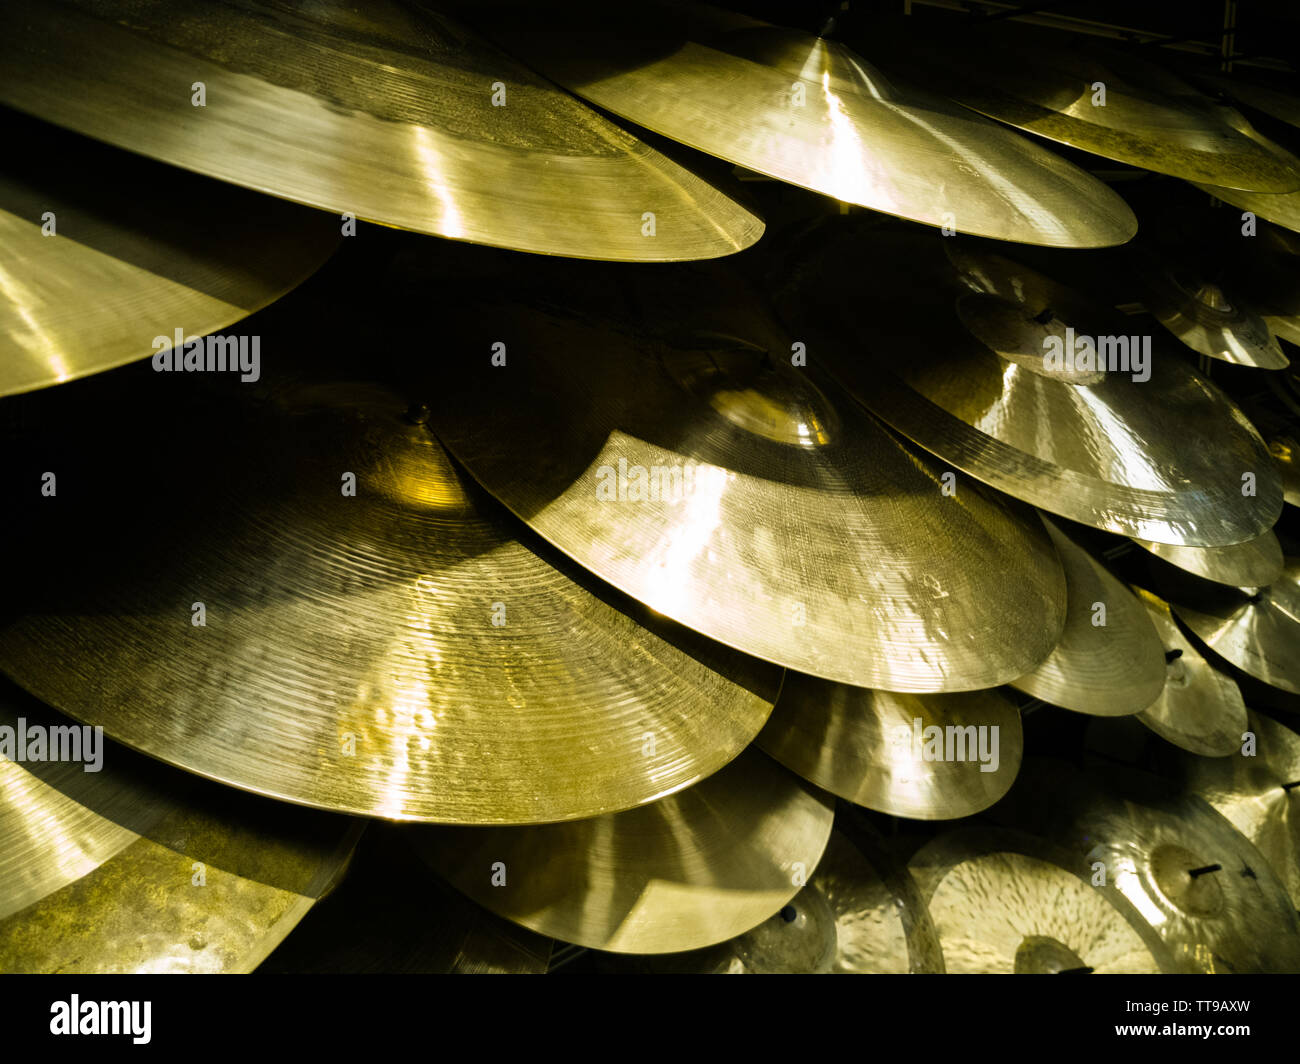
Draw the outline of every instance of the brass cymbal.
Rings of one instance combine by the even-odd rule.
[[[1023,751],[1020,712],[1006,697],[994,690],[930,695],[897,694],[838,684],[788,672],[776,708],[757,740],[759,746],[796,773],[845,800],[896,816],[928,820],[942,820],[971,815],[995,803],[1013,784]]]
[[[1224,263],[1224,278],[1232,283],[1237,291],[1249,293],[1251,302],[1262,314],[1265,322],[1275,335],[1292,343],[1300,343],[1300,236],[1290,230],[1300,230],[1300,197],[1278,196],[1266,198],[1255,213],[1261,218],[1274,217],[1280,224],[1256,221],[1255,235],[1237,240]],[[1291,203],[1294,208],[1293,217],[1281,214],[1276,204]],[[1218,190],[1206,189],[1220,198]]]
[[[1035,697],[1077,712],[1100,716],[1123,716],[1139,713],[1160,697],[1166,678],[1164,647],[1145,609],[1124,584],[1050,521],[1044,519],[1065,568],[1067,587],[1067,619],[1060,642],[1049,657],[1033,671],[1011,682],[1012,686]]]
[[[424,425],[402,417],[408,403],[385,385],[315,375],[309,383],[289,378],[254,386],[233,383],[175,411],[192,444],[170,460],[156,442],[170,422],[153,406],[138,443],[111,445],[90,428],[99,456],[76,439],[56,465],[66,487],[40,534],[54,579],[8,605],[18,614],[0,627],[0,668],[47,701],[148,754],[224,783],[303,804],[391,819],[465,823],[530,823],[592,816],[658,799],[713,773],[743,749],[764,724],[779,685],[779,672],[647,615],[545,548],[465,482]],[[96,484],[109,493],[118,467],[180,488],[106,523]],[[143,419],[140,409],[113,409],[113,421]],[[205,626],[194,626],[195,602],[203,604]],[[83,530],[98,519],[100,534],[88,542]],[[234,445],[223,435],[231,423],[241,427]]]
[[[1093,886],[1069,854],[1037,838],[1011,830],[967,827],[949,831],[923,846],[908,866],[926,900],[943,950],[945,967],[948,973],[1051,974],[1080,972],[1117,973],[1151,973],[1172,971],[1174,959],[1156,935],[1113,885]]]
[[[1196,187],[1228,204],[1253,213],[1259,217],[1292,231],[1300,231],[1300,192],[1274,194],[1239,190],[1198,182],[1192,182]]]
[[[1134,542],[1166,562],[1213,582],[1237,587],[1246,586],[1262,586],[1270,583],[1282,573],[1283,557],[1281,545],[1275,533],[1270,529],[1254,539],[1226,547],[1194,547],[1152,543],[1135,538]]]
[[[333,253],[339,234],[327,216],[142,160],[0,108],[0,134],[9,146],[0,169],[0,273],[6,278],[0,318],[6,353],[0,364],[0,395],[15,394],[71,380],[149,356],[159,335],[171,347],[177,327],[188,337],[216,332],[279,298],[314,272]],[[141,188],[151,189],[147,201],[137,198]]]
[[[748,169],[847,202],[935,226],[951,225],[958,231],[1049,246],[1092,247],[1121,244],[1136,233],[1137,221],[1120,197],[1100,181],[1056,155],[938,95],[888,77],[843,44],[708,7],[686,8],[645,0],[619,14],[608,6],[503,4],[480,6],[483,29],[510,51],[585,99],[644,127]]]
[[[1164,349],[1112,311],[982,245],[895,228],[861,226],[851,218],[833,218],[816,231],[782,298],[786,326],[796,335],[823,337],[822,355],[850,392],[891,426],[952,465],[1021,500],[1085,524],[1157,542],[1217,547],[1253,538],[1274,525],[1281,510],[1281,481],[1255,428],[1223,393],[1196,374],[1179,354]],[[858,283],[851,262],[889,262],[868,286]],[[1256,495],[1242,496],[1245,473],[1256,476]],[[1106,364],[1101,370],[1086,355],[1090,349]]]
[[[1195,80],[1209,90],[1225,93],[1239,103],[1292,126],[1300,127],[1300,97],[1267,86],[1244,81],[1235,76],[1231,77],[1199,74]]]
[[[726,645],[812,675],[861,686],[910,691],[967,690],[992,686],[1022,673],[1046,656],[1062,625],[1063,576],[1042,530],[908,449],[839,390],[814,364],[790,365],[801,344],[774,324],[759,302],[721,270],[656,271],[633,289],[647,309],[635,317],[610,308],[626,290],[587,271],[553,302],[511,291],[506,298],[467,294],[466,330],[429,384],[435,432],[477,480],[543,537],[606,581],[653,609]],[[481,355],[498,340],[510,354],[504,367]],[[673,308],[666,320],[654,308]]]
[[[142,6],[127,0],[13,1],[0,10],[0,101],[56,124],[167,163],[332,212],[444,237],[528,251],[611,260],[672,261],[730,254],[754,243],[763,233],[763,221],[728,194],[636,139],[443,15],[386,1],[358,6],[330,0],[306,6],[188,1]]]
[[[1282,478],[1285,502],[1291,505],[1300,507],[1300,445],[1294,437],[1283,435],[1271,436],[1268,442],[1270,453],[1279,469]]]
[[[0,879],[0,970],[8,973],[245,972],[254,969],[329,889],[347,864],[361,831],[361,822],[283,805],[229,791],[159,765],[79,727],[3,682],[0,692],[0,846],[5,870]],[[56,737],[62,754],[77,757],[52,760]]]
[[[1268,586],[1235,588],[1207,587],[1172,603],[1173,612],[1199,639],[1242,671],[1272,686],[1294,693],[1300,693],[1300,558],[1288,557],[1281,575]]]
[[[1178,747],[1206,757],[1223,757],[1239,749],[1241,735],[1246,725],[1246,708],[1239,688],[1232,679],[1209,664],[1184,635],[1172,616],[1168,603],[1146,590],[1134,587],[1133,592],[1144,605],[1165,649],[1166,671],[1165,685],[1157,699],[1137,715],[1137,719],[1161,737]]]
[[[588,820],[517,828],[420,828],[415,845],[437,871],[477,903],[536,932],[587,947],[619,953],[670,953],[701,948],[730,939],[761,924],[793,898],[815,870],[829,839],[834,812],[828,798],[757,751],[750,750],[701,783],[641,808]]]

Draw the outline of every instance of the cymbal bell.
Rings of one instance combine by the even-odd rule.
[[[843,799],[894,816],[939,821],[971,815],[995,803],[1013,784],[1023,750],[1020,712],[1006,697],[995,691],[918,695],[892,693],[838,684],[788,672],[775,710],[756,741],[763,750],[800,775]]]
[[[829,799],[757,751],[750,750],[703,782],[642,808],[587,820],[523,828],[421,828],[414,843],[436,871],[477,903],[538,933],[586,947],[620,953],[672,953],[710,946],[751,930],[784,907],[813,874],[830,837],[834,809]]]
[[[525,251],[623,261],[673,261],[731,254],[758,240],[764,223],[739,201],[619,128],[440,13],[387,0],[358,7],[333,0],[296,7],[215,5],[184,0],[161,7],[116,0],[56,4],[17,0],[0,11],[0,101],[55,124],[175,166],[334,213],[428,234]]]
[[[1281,574],[1284,562],[1281,545],[1275,533],[1270,529],[1256,538],[1226,547],[1195,547],[1153,543],[1134,538],[1134,542],[1162,560],[1205,579],[1235,587],[1268,585]]]
[[[6,870],[0,881],[0,969],[8,973],[247,972],[255,968],[331,887],[346,866],[362,830],[359,822],[241,795],[163,767],[79,727],[4,682],[0,684],[0,847]]]

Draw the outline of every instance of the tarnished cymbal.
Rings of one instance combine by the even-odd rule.
[[[671,953],[713,945],[749,931],[779,911],[808,882],[830,838],[834,806],[825,796],[757,751],[750,750],[703,782],[642,808],[589,820],[516,828],[420,828],[415,843],[433,867],[466,895],[496,913],[544,935],[591,948],[620,953]]]
[[[1281,545],[1275,533],[1270,529],[1254,539],[1226,547],[1194,547],[1152,543],[1139,539],[1133,539],[1137,544],[1168,563],[1213,582],[1237,587],[1268,585],[1281,574],[1284,562]]]
[[[461,478],[436,440],[389,387],[317,373],[310,382],[283,376],[262,386],[216,386],[175,411],[190,443],[178,456],[155,444],[170,424],[161,405],[110,410],[114,420],[142,420],[136,441],[110,444],[90,425],[90,447],[67,430],[69,454],[42,454],[63,485],[56,500],[36,498],[28,511],[41,541],[25,557],[43,576],[29,594],[6,597],[16,615],[0,628],[0,668],[53,705],[162,760],[235,786],[308,805],[393,819],[464,823],[528,823],[594,816],[661,798],[716,771],[747,745],[765,722],[779,684],[780,672],[650,616],[549,551]],[[136,509],[106,522],[117,468],[176,488],[140,499]]]
[[[931,841],[915,854],[908,866],[927,904],[942,947],[946,972],[968,974],[1158,973],[1173,970],[1173,956],[1114,886],[1093,886],[1070,854],[1031,836],[1007,829],[967,828],[952,830]]]
[[[1283,502],[1279,476],[1257,432],[1225,394],[1196,374],[1178,352],[1167,350],[1116,313],[976,242],[936,238],[917,230],[860,225],[853,218],[832,218],[812,233],[780,297],[786,326],[796,335],[827,337],[819,351],[854,395],[894,428],[956,467],[1019,499],[1085,524],[1157,542],[1219,547],[1255,537],[1275,524]],[[862,285],[852,264],[863,260],[890,264]],[[1247,473],[1252,475],[1254,494],[1243,493]]]
[[[1026,671],[1048,654],[1063,622],[1063,577],[1046,537],[1023,518],[909,450],[817,370],[818,352],[802,365],[797,335],[783,333],[744,286],[720,269],[645,272],[633,280],[607,282],[585,266],[553,302],[536,289],[531,301],[516,288],[487,300],[480,285],[465,295],[464,329],[428,383],[435,432],[480,483],[550,542],[605,580],[651,608],[720,642],[811,675],[862,686],[911,691],[966,690],[993,686]],[[643,312],[612,308],[631,294]],[[499,344],[508,354],[502,366],[489,353]]]
[[[751,245],[764,232],[761,220],[731,196],[646,145],[435,10],[383,0],[359,6],[331,0],[309,5],[189,0],[143,5],[126,0],[15,0],[0,8],[0,101],[56,124],[167,163],[325,210],[424,233],[521,250],[608,260],[670,261],[726,255]]]
[[[644,127],[752,170],[850,203],[956,231],[1050,246],[1091,247],[1121,244],[1136,233],[1136,218],[1118,195],[1083,170],[1002,127],[919,86],[893,80],[843,44],[708,7],[687,8],[647,0],[619,10],[608,5],[524,5],[517,2],[476,6],[482,29],[513,53],[582,97]]]
[[[974,814],[997,801],[1014,782],[1023,751],[1020,712],[1005,696],[993,690],[929,695],[898,694],[832,683],[792,672],[787,674],[776,708],[757,742],[766,752],[808,780],[850,802],[897,816],[927,820],[950,819]]]
[[[178,327],[186,338],[216,332],[275,300],[317,270],[335,248],[339,231],[329,217],[213,181],[175,171],[54,128],[6,109],[0,109],[0,134],[8,145],[0,169],[0,360],[0,396],[28,391],[109,369],[171,347]]]
[[[253,970],[330,888],[348,861],[362,829],[359,821],[301,809],[230,791],[154,763],[53,712],[5,682],[0,682],[0,903],[0,971],[8,973],[241,972]]]
[[[1125,585],[1049,520],[1044,521],[1065,567],[1067,586],[1067,619],[1060,642],[1047,659],[1033,671],[1012,681],[1012,686],[1035,697],[1078,712],[1101,716],[1134,715],[1152,704],[1161,695],[1166,675],[1164,648],[1146,610]]]

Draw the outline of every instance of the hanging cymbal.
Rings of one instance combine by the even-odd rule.
[[[512,52],[583,98],[644,127],[748,169],[847,202],[935,226],[949,225],[963,232],[1051,246],[1092,247],[1121,244],[1136,233],[1137,221],[1118,195],[1091,175],[1022,137],[916,85],[893,80],[841,43],[708,7],[685,8],[646,0],[619,13],[608,6],[493,4],[477,7],[483,30]]]
[[[171,346],[177,327],[187,336],[200,336],[220,330],[279,298],[314,272],[334,251],[339,234],[327,216],[142,160],[0,108],[0,134],[9,146],[0,169],[0,273],[6,277],[0,320],[6,355],[0,362],[0,396],[33,390],[106,370],[154,354],[159,335]]]
[[[1023,751],[1020,712],[1006,697],[994,690],[930,695],[897,694],[838,684],[788,672],[776,708],[757,740],[759,746],[793,771],[845,800],[896,816],[929,820],[951,819],[974,814],[998,801],[1014,781]]]
[[[1242,671],[1272,686],[1294,693],[1300,693],[1300,558],[1286,558],[1283,573],[1267,587],[1228,588],[1207,586],[1188,591],[1172,604],[1173,612],[1199,639]]]
[[[1102,529],[1155,541],[1203,546],[1229,545],[1257,536],[1275,523],[1281,508],[1281,482],[1257,432],[1230,399],[1194,372],[1180,355],[1162,348],[1114,312],[978,243],[934,238],[920,231],[858,225],[853,218],[833,218],[815,231],[781,296],[786,324],[795,335],[822,337],[822,355],[849,391],[891,426],[959,469],[1042,509]],[[889,262],[869,286],[858,283],[851,262]],[[1242,495],[1246,472],[1257,480],[1254,496]]]
[[[463,480],[425,426],[402,416],[408,403],[387,386],[316,373],[306,381],[283,376],[264,385],[216,384],[173,413],[134,390],[122,400],[150,407],[107,407],[114,424],[141,420],[139,439],[110,446],[92,423],[61,457],[40,452],[62,478],[57,508],[30,506],[37,530],[27,558],[33,570],[60,575],[6,602],[16,615],[0,627],[0,669],[53,705],[162,760],[235,786],[303,804],[399,820],[469,823],[528,823],[590,816],[651,801],[688,786],[729,762],[761,730],[779,686],[779,672],[649,616],[552,553]],[[117,468],[179,487],[106,523]],[[171,456],[156,441],[178,424],[190,445]],[[161,392],[177,407],[178,386]]]
[[[279,804],[226,790],[159,765],[74,724],[3,681],[0,686],[0,849],[6,870],[0,881],[0,970],[10,973],[245,972],[254,969],[330,888],[347,864],[361,831],[360,822]],[[53,760],[57,740],[61,760]]]
[[[1238,76],[1229,77],[1204,74],[1198,74],[1195,80],[1209,91],[1224,93],[1240,104],[1292,126],[1300,127],[1300,97],[1265,86],[1241,80]]]
[[[636,139],[441,14],[388,1],[358,7],[333,0],[303,6],[209,4],[194,0],[142,7],[127,0],[78,0],[55,4],[17,0],[0,10],[0,101],[51,122],[163,162],[328,211],[424,233],[519,250],[611,260],[672,261],[730,254],[754,243],[764,230],[760,219],[725,192]],[[653,235],[647,235],[647,211],[653,216]]]
[[[1272,529],[1253,539],[1227,547],[1194,547],[1152,543],[1135,538],[1134,542],[1168,563],[1208,580],[1235,587],[1250,586],[1262,586],[1270,583],[1282,573],[1283,557],[1281,545]]]
[[[1283,485],[1285,502],[1293,506],[1300,507],[1300,445],[1294,437],[1285,435],[1277,435],[1270,438],[1268,444],[1270,453],[1281,474]]]
[[[465,328],[428,384],[436,433],[481,484],[551,543],[606,581],[655,610],[726,645],[803,672],[861,686],[913,691],[964,690],[993,686],[1025,671],[1048,654],[1062,623],[1063,578],[1046,537],[1023,518],[915,454],[845,396],[813,363],[791,365],[802,345],[777,327],[754,296],[721,269],[646,272],[638,284],[607,280],[585,268],[555,295],[484,297],[481,286],[465,295]],[[636,314],[614,306],[630,293],[644,303]],[[495,366],[486,353],[500,343],[507,363]]]
[[[826,797],[760,753],[750,750],[703,782],[642,808],[582,821],[517,828],[421,828],[414,844],[438,872],[477,903],[538,933],[586,947],[620,953],[673,953],[713,945],[749,931],[777,912],[796,895],[818,864],[832,831],[833,805]]]
[[[1157,936],[1114,886],[1092,886],[1069,854],[1027,834],[1003,829],[963,828],[945,833],[918,850],[908,866],[927,903],[942,949],[947,973],[1058,974],[1087,972],[1110,973],[1152,973],[1173,971],[1173,958]]]
[[[1300,193],[1290,193],[1274,194],[1239,190],[1198,182],[1192,182],[1196,187],[1224,202],[1292,231],[1300,231]]]

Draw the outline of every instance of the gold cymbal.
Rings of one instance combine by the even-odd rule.
[[[484,299],[481,286],[466,296],[465,330],[429,385],[437,435],[480,483],[550,542],[606,581],[653,609],[726,645],[803,672],[861,686],[913,691],[964,690],[993,686],[1026,671],[1048,654],[1063,621],[1063,577],[1043,530],[910,450],[844,395],[815,365],[790,365],[802,344],[773,324],[760,304],[719,270],[656,271],[626,289],[623,272],[611,283],[587,268],[550,302],[540,293]],[[654,312],[625,315],[613,305],[633,292],[649,307],[673,308],[666,321]],[[510,353],[504,367],[477,355],[499,341]]]
[[[1174,614],[1203,642],[1242,671],[1272,686],[1294,693],[1300,693],[1300,558],[1288,557],[1281,575],[1268,586],[1235,588],[1207,587],[1189,591],[1172,604]]]
[[[816,231],[781,300],[791,334],[822,337],[822,355],[850,392],[891,426],[952,465],[1021,500],[1085,524],[1157,542],[1219,547],[1255,537],[1276,523],[1282,504],[1280,478],[1257,432],[1230,399],[1194,372],[1181,356],[1140,335],[1118,314],[978,243],[934,238],[919,231],[860,225],[852,218],[833,218]],[[890,262],[867,286],[857,282],[852,262]],[[1255,495],[1242,495],[1246,472],[1256,479]]]
[[[119,366],[154,353],[156,336],[171,346],[178,327],[187,338],[216,332],[279,298],[314,272],[333,253],[339,234],[326,216],[196,176],[178,173],[0,108],[0,133],[9,148],[0,167],[0,274],[6,278],[0,309],[0,330],[7,351],[0,363],[0,396],[29,391]],[[146,203],[135,198],[142,187],[151,189]]]
[[[521,828],[427,828],[413,834],[416,846],[436,870],[477,903],[540,934],[591,948],[620,953],[670,953],[706,947],[747,932],[780,910],[808,880],[827,846],[834,814],[831,800],[760,753],[750,750],[703,782],[642,808],[588,820]]]
[[[1165,649],[1166,675],[1164,688],[1156,700],[1137,715],[1137,719],[1161,737],[1178,747],[1206,757],[1223,757],[1239,749],[1241,735],[1246,725],[1246,708],[1239,688],[1232,679],[1209,664],[1184,635],[1172,616],[1168,603],[1144,589],[1134,587],[1133,592],[1144,605]]]
[[[995,803],[1013,784],[1023,751],[1020,712],[1004,695],[992,690],[930,695],[897,694],[838,684],[788,672],[776,708],[757,740],[759,746],[793,771],[845,800],[896,816],[928,820],[942,820],[971,815]]]
[[[762,220],[728,194],[641,142],[439,13],[386,1],[358,6],[330,0],[305,7],[211,4],[190,0],[142,7],[127,0],[72,0],[71,4],[16,0],[0,10],[0,101],[56,124],[167,163],[332,212],[444,237],[528,251],[611,260],[672,261],[730,254],[754,243],[763,233]]]
[[[1268,442],[1270,453],[1279,469],[1282,478],[1285,502],[1291,505],[1300,507],[1300,445],[1294,437],[1285,435],[1271,436]]]
[[[1275,533],[1270,529],[1254,539],[1226,547],[1194,547],[1152,543],[1135,538],[1134,542],[1170,564],[1208,580],[1235,587],[1250,586],[1261,586],[1271,583],[1282,573],[1283,557],[1281,545]]]
[[[743,167],[841,200],[935,226],[949,225],[963,232],[1051,246],[1091,247],[1121,244],[1136,233],[1136,218],[1116,193],[1086,172],[1016,134],[922,88],[890,79],[841,43],[707,7],[684,8],[646,0],[619,14],[608,6],[480,5],[483,30],[512,52],[585,99],[642,126]]]
[[[1242,80],[1237,76],[1230,77],[1198,74],[1195,80],[1209,90],[1225,93],[1233,98],[1237,103],[1253,109],[1292,126],[1300,127],[1300,97],[1265,86]]]
[[[111,445],[90,426],[54,462],[65,486],[55,510],[32,510],[46,554],[28,554],[33,569],[61,574],[10,605],[19,614],[0,628],[0,668],[41,697],[145,753],[222,782],[303,804],[391,819],[465,823],[530,823],[592,816],[658,799],[708,776],[743,750],[765,722],[779,686],[779,672],[647,615],[551,552],[465,483],[425,426],[402,417],[408,403],[384,385],[317,375],[308,384],[291,378],[255,386],[231,383],[176,409],[191,445],[170,458],[156,443],[169,424],[160,406],[111,408],[114,422],[144,421],[138,442]],[[114,468],[127,468],[179,490],[103,522]],[[241,426],[237,444],[224,437],[231,424]],[[98,520],[100,534],[88,541],[83,531]]]
[[[1253,213],[1259,217],[1292,231],[1300,231],[1300,193],[1290,193],[1274,194],[1239,190],[1198,182],[1192,182],[1196,187],[1228,204]]]
[[[254,969],[330,888],[346,865],[361,833],[361,822],[287,806],[225,790],[164,767],[84,730],[3,682],[0,693],[0,848],[6,871],[0,878],[0,972],[246,972]],[[52,760],[58,742],[62,760]]]
[[[918,850],[908,867],[928,904],[949,973],[1050,974],[1080,972],[1117,973],[1152,973],[1172,971],[1174,958],[1114,886],[1093,886],[1069,854],[1027,834],[1003,829],[962,828],[945,833]]]
[[[1256,221],[1255,235],[1235,241],[1232,252],[1224,261],[1224,276],[1238,291],[1249,293],[1251,302],[1262,314],[1265,322],[1275,335],[1292,343],[1300,343],[1300,237],[1290,229],[1300,230],[1300,197],[1267,197],[1255,212],[1261,218],[1273,217],[1279,224]],[[1279,205],[1286,202],[1294,208],[1293,216],[1281,213]],[[1219,190],[1205,189],[1220,198]]]

